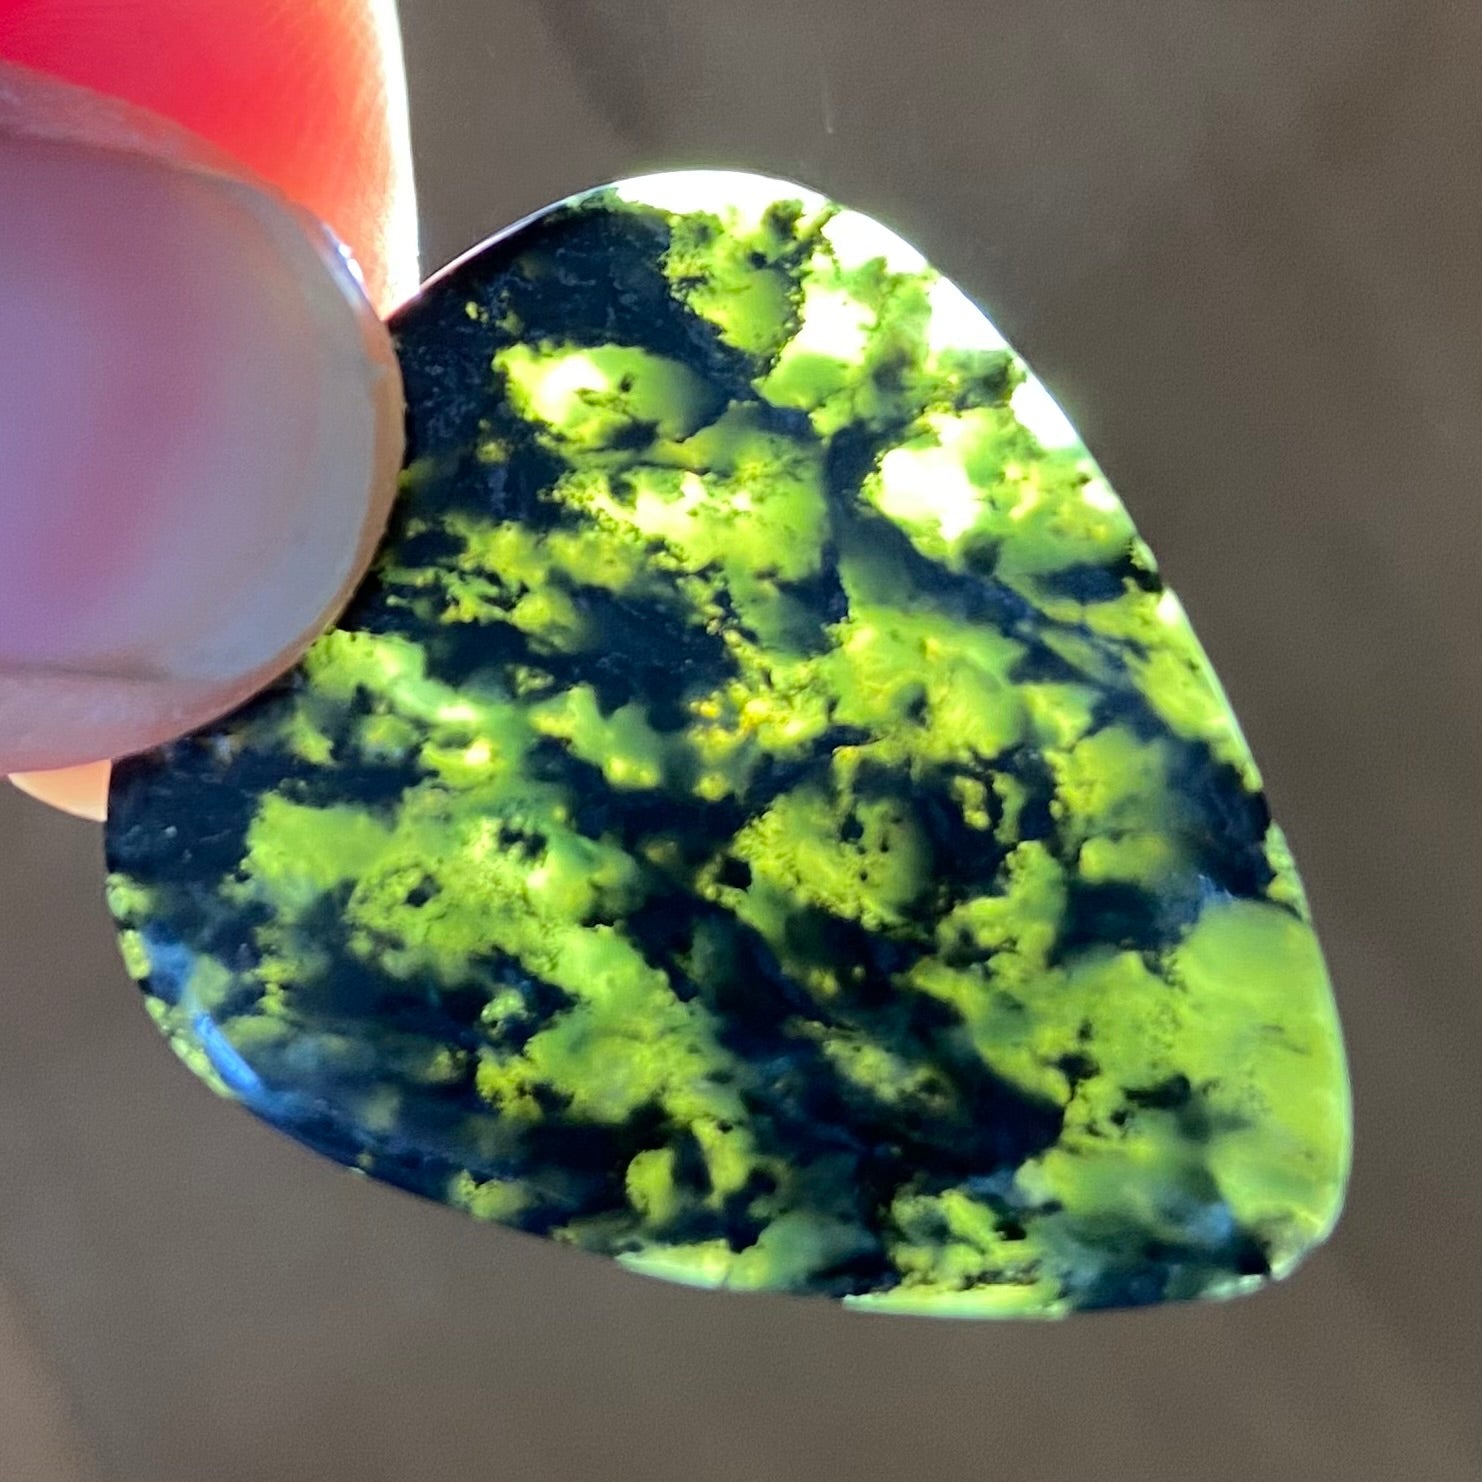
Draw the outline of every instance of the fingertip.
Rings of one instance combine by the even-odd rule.
[[[0,0],[5,22],[0,44],[9,59],[76,84],[100,108],[116,97],[180,126],[246,171],[273,184],[329,224],[357,256],[371,301],[384,314],[417,287],[417,232],[404,69],[395,0],[167,0],[114,0],[106,6],[74,0],[33,0],[9,12]]]
[[[103,822],[106,816],[111,763],[95,762],[74,767],[55,770],[12,774],[9,780],[24,794],[64,812],[92,822]]]
[[[167,153],[152,156],[69,139],[64,109],[54,130],[0,131],[0,318],[8,331],[0,342],[0,438],[6,447],[7,497],[0,505],[0,771],[50,769],[141,749],[215,717],[285,669],[328,622],[368,562],[391,502],[401,450],[401,385],[390,340],[336,246],[314,219],[270,193]]]

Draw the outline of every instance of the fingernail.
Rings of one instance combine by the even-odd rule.
[[[332,617],[366,564],[387,515],[401,453],[401,390],[393,351],[348,262],[326,232],[270,191],[194,163],[174,147],[152,155],[17,123],[0,105],[0,560],[0,771],[57,767],[137,750],[197,725],[238,704],[291,662]]]

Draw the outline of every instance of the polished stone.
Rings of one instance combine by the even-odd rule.
[[[978,1316],[1038,1315],[1243,1291],[1286,1272],[1332,1228],[1348,1168],[1348,1090],[1336,1013],[1299,881],[1235,719],[1187,621],[1125,511],[1058,408],[982,314],[905,243],[873,221],[774,180],[687,172],[579,196],[509,233],[440,277],[393,323],[409,396],[409,457],[394,523],[371,577],[296,672],[221,725],[117,768],[108,833],[111,902],[150,1011],[196,1073],[311,1148],[412,1191],[685,1283],[830,1294],[867,1308]]]

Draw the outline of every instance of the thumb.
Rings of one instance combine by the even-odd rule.
[[[266,186],[251,183],[190,136],[125,105],[0,62],[0,562],[0,772],[53,767],[136,750],[199,724],[240,702],[289,664],[326,624],[367,562],[389,506],[401,445],[400,387],[392,348],[345,256],[324,230]]]

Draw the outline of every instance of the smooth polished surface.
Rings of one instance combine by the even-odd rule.
[[[1123,507],[1057,407],[982,312],[883,225],[791,184],[739,172],[668,172],[578,196],[469,257],[392,321],[408,395],[408,463],[388,540],[348,609],[291,676],[217,726],[116,766],[107,827],[110,898],[150,1011],[191,1069],[280,1129],[349,1166],[427,1197],[687,1285],[829,1295],[873,1309],[947,1316],[1037,1316],[1244,1292],[1288,1271],[1333,1224],[1349,1162],[1347,1088],[1335,1012],[1303,892],[1243,737],[1191,628]]]
[[[504,222],[593,181],[680,163],[745,161],[811,181],[896,223],[970,293],[985,295],[1083,430],[1185,599],[1239,711],[1300,859],[1343,1000],[1358,1103],[1355,1180],[1333,1244],[1296,1279],[1254,1299],[1035,1327],[875,1320],[811,1303],[672,1290],[343,1176],[188,1082],[117,977],[116,943],[100,903],[97,831],[4,799],[5,1033],[0,1048],[0,1257],[16,1326],[0,1347],[36,1384],[5,1385],[0,1440],[70,1436],[75,1468],[15,1465],[15,1476],[392,1479],[505,1475],[545,1482],[965,1482],[1137,1477],[1158,1481],[1407,1477],[1473,1482],[1481,1459],[1476,1414],[1478,1075],[1478,765],[1476,348],[1478,131],[1474,20],[1456,6],[1361,3],[1290,9],[1049,3],[1032,7],[858,7],[509,5],[443,0],[408,17],[429,261],[441,261]]]

